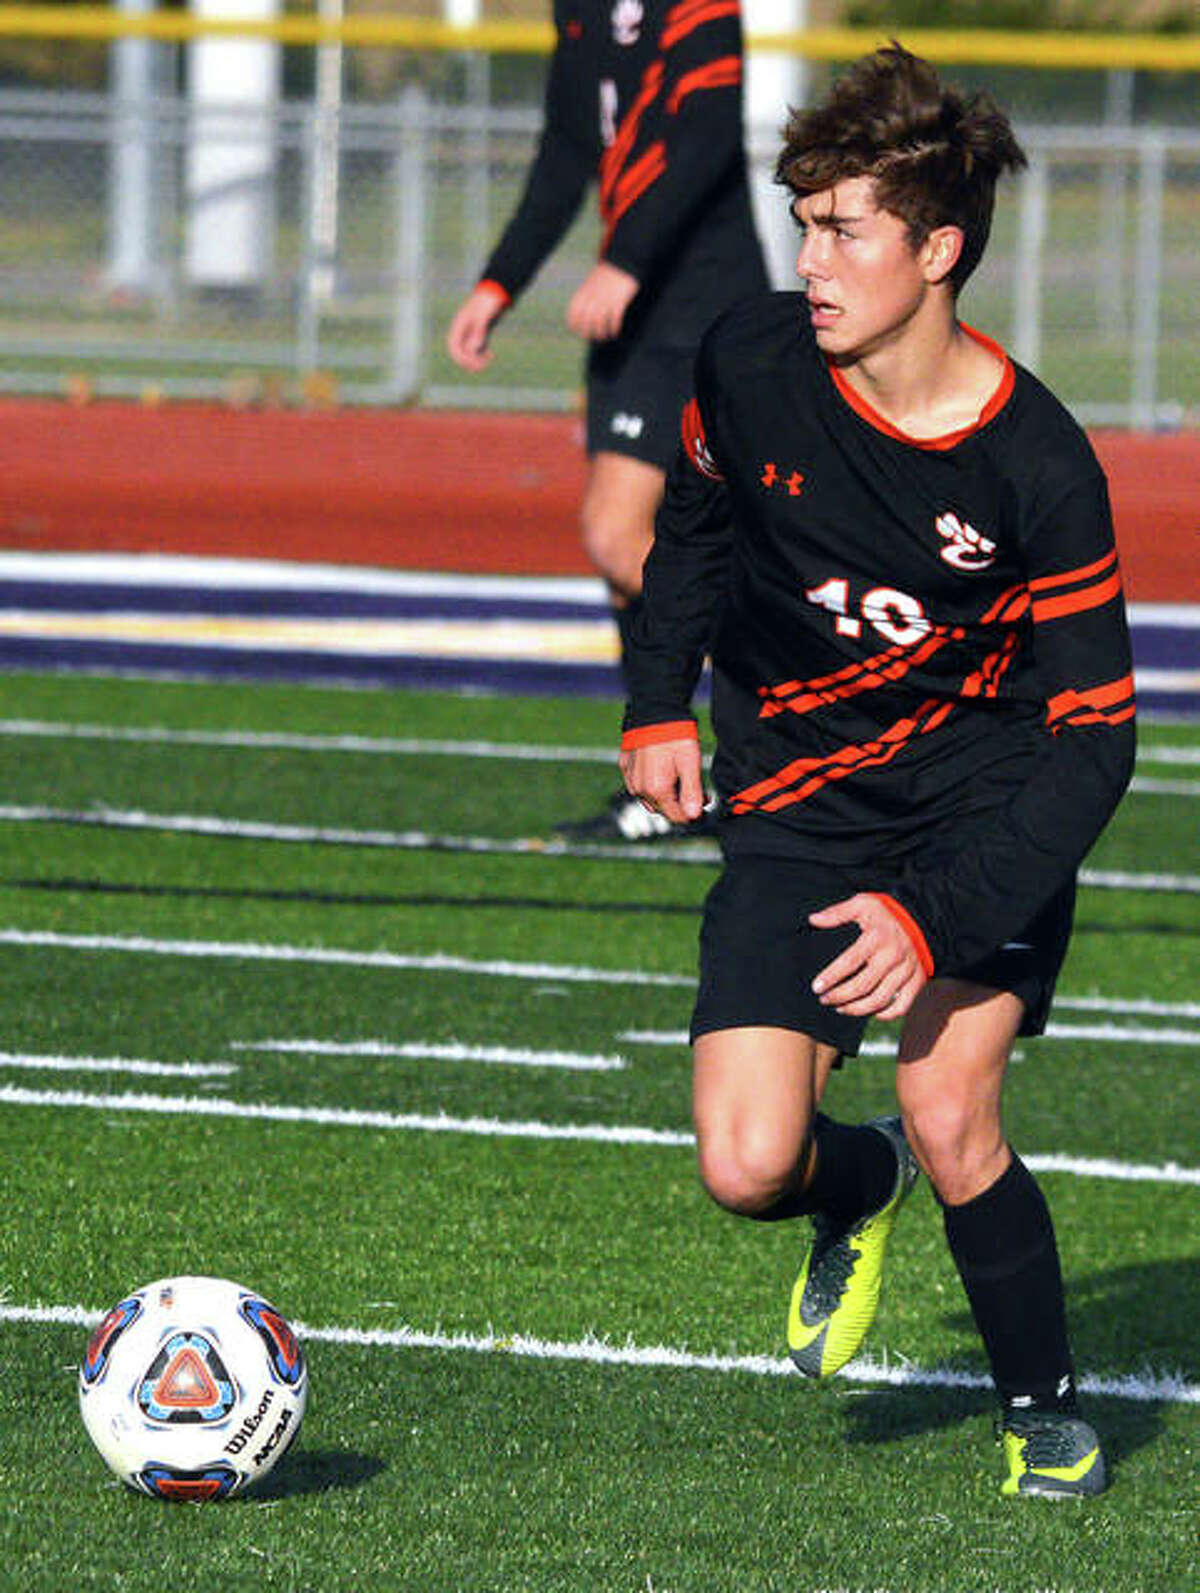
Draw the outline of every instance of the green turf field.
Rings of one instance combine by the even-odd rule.
[[[1010,1075],[1009,1130],[1042,1179],[1059,1227],[1079,1370],[1109,1451],[1112,1491],[1087,1505],[1002,1500],[982,1359],[928,1190],[919,1188],[898,1228],[868,1359],[818,1388],[784,1368],[783,1316],[804,1233],[737,1222],[706,1202],[693,1172],[685,1047],[698,905],[714,871],[708,861],[566,856],[540,846],[558,818],[584,814],[612,789],[615,703],[0,675],[0,1168],[0,1587],[40,1593],[79,1589],[409,1590],[416,1593],[803,1593],[836,1588],[911,1593],[1180,1593],[1194,1585],[1200,1484],[1200,725],[1145,728],[1138,785],[1093,857],[1051,1037],[1026,1044]],[[221,1506],[169,1506],[133,1496],[112,1480],[82,1431],[74,1382],[90,1319],[139,1283],[190,1270],[231,1276],[265,1293],[302,1328],[313,1385],[299,1443],[259,1494]],[[852,1118],[887,1110],[893,1098],[885,1030],[874,1030],[867,1054],[834,1081],[831,1109]]]

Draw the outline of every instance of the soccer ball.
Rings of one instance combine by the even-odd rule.
[[[278,1311],[256,1293],[233,1282],[212,1277],[182,1276],[147,1284],[113,1306],[93,1334],[80,1367],[79,1396],[84,1425],[102,1457],[122,1481],[139,1492],[171,1500],[221,1499],[245,1491],[269,1473],[296,1437],[306,1407],[308,1379],[304,1356],[294,1331]]]

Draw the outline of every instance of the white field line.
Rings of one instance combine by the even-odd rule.
[[[274,732],[182,730],[160,726],[132,727],[16,719],[0,720],[0,735],[252,750],[289,750],[322,753],[348,753],[388,756],[433,756],[555,763],[602,763],[616,767],[616,747],[556,746],[472,740],[374,737],[362,735],[327,735]]]
[[[0,735],[255,750],[291,750],[318,753],[352,753],[387,756],[436,756],[558,763],[571,762],[616,764],[614,746],[548,745],[463,739],[377,737],[365,735],[331,735],[266,731],[178,729],[166,726],[123,726],[14,718],[0,720]],[[1137,759],[1138,766],[1159,765],[1200,766],[1200,747],[1139,747]],[[1200,781],[1185,782],[1185,794],[1200,795]]]
[[[260,821],[234,820],[212,815],[162,814],[97,806],[86,809],[65,809],[42,805],[0,805],[0,823],[56,823],[293,844],[339,845],[375,848],[477,854],[601,859],[654,863],[715,864],[720,858],[715,841],[681,841],[663,845],[604,843],[590,844],[544,837],[507,838],[461,835],[440,835],[423,831],[398,831],[300,825],[284,825]],[[1200,874],[1142,873],[1082,869],[1078,879],[1083,887],[1195,894],[1200,892]]]
[[[511,576],[399,571],[347,565],[305,564],[278,560],[163,554],[20,552],[0,552],[0,579],[119,586],[165,586],[171,589],[274,590],[368,594],[467,597],[486,600],[504,597],[538,601],[568,601],[594,605],[603,614],[608,608],[605,587],[598,577]],[[1148,622],[1181,625],[1189,624],[1188,605],[1131,605],[1131,614]]]
[[[36,1091],[14,1086],[0,1086],[0,1105],[131,1112],[145,1114],[255,1120],[401,1132],[447,1132],[485,1137],[687,1148],[695,1142],[690,1133],[641,1127],[635,1125],[561,1124],[476,1117],[456,1118],[441,1114],[400,1113],[346,1108],[306,1107],[216,1098],[138,1094],[90,1094],[80,1091]]]
[[[345,1056],[383,1058],[404,1058],[519,1066],[579,1071],[618,1071],[628,1068],[628,1060],[618,1055],[581,1053],[500,1046],[485,1046],[460,1043],[407,1042],[399,1043],[376,1040],[341,1042],[312,1039],[268,1039],[259,1041],[237,1041],[230,1046],[233,1050],[272,1053],[290,1053],[319,1056]]]
[[[1056,995],[1055,1006],[1080,1011],[1106,1012],[1121,1015],[1143,1015],[1188,1018],[1200,1018],[1200,1002],[1165,1002],[1150,998],[1125,998],[1103,997],[1094,995],[1078,996]]]
[[[1054,1000],[1055,1008],[1091,1012],[1100,1012],[1123,1016],[1148,1016],[1200,1019],[1200,1002],[1165,1002],[1150,998],[1131,997],[1127,998],[1086,995],[1075,996],[1056,993]],[[630,1030],[617,1035],[619,1039],[635,1042],[641,1040],[647,1043],[677,1043],[681,1031],[652,1031]]]
[[[1200,779],[1184,779],[1174,780],[1151,778],[1135,775],[1129,784],[1129,792],[1136,794],[1192,798],[1200,797]]]
[[[431,1350],[589,1365],[770,1377],[799,1376],[789,1359],[766,1355],[732,1356],[700,1353],[664,1345],[641,1347],[629,1341],[619,1345],[593,1336],[577,1341],[547,1340],[524,1334],[450,1334],[424,1331],[407,1326],[395,1329],[320,1327],[297,1321],[291,1323],[302,1342],[392,1350]],[[991,1389],[989,1377],[948,1368],[926,1368],[907,1360],[893,1362],[861,1357],[849,1363],[838,1375],[843,1381],[870,1386]],[[1181,1375],[1138,1375],[1106,1376],[1083,1374],[1077,1384],[1086,1395],[1165,1404],[1200,1404],[1200,1385],[1190,1383]],[[23,1306],[0,1302],[0,1323],[65,1326],[88,1330],[102,1319],[104,1311],[81,1306]]]
[[[224,1077],[236,1074],[240,1069],[233,1063],[185,1063],[177,1064],[129,1058],[104,1058],[55,1054],[0,1052],[0,1068],[58,1072],[107,1074],[113,1073],[143,1076],[189,1078]]]
[[[660,863],[678,862],[712,864],[719,859],[714,841],[674,842],[667,846],[625,845],[618,843],[580,843],[552,837],[503,838],[463,835],[439,835],[424,831],[397,831],[282,824],[260,821],[234,820],[212,815],[161,814],[96,806],[86,809],[63,809],[42,805],[0,805],[0,822],[27,823],[57,823],[215,837],[219,839],[251,840],[295,844],[339,845],[398,850],[439,851],[473,854],[584,858]]]
[[[1200,875],[1188,875],[1085,869],[1081,870],[1078,877],[1080,885],[1087,888],[1140,891],[1138,890],[1191,894],[1200,893]]]
[[[73,935],[49,931],[0,929],[0,944],[106,953],[336,965],[384,970],[475,975],[554,983],[591,983],[624,987],[694,988],[695,975],[550,963],[529,963],[465,958],[442,953],[416,954],[258,943],[163,940],[135,936]],[[1057,995],[1056,1006],[1081,1010],[1200,1019],[1200,1002],[1162,1002],[1149,999]],[[629,1031],[618,1038],[629,1039],[638,1031]],[[676,1043],[673,1031],[668,1043]]]
[[[52,948],[90,952],[149,955],[201,959],[222,959],[341,966],[378,970],[477,975],[552,983],[596,983],[604,985],[690,988],[695,984],[694,975],[613,969],[609,970],[564,964],[475,959],[440,953],[419,955],[388,952],[245,942],[166,940],[135,936],[72,935],[57,932],[0,929],[0,945]]]
[[[1073,1025],[1053,1023],[1048,1024],[1041,1039],[1046,1040],[1089,1040],[1105,1043],[1172,1045],[1200,1048],[1200,1029],[1183,1029],[1112,1025]],[[687,1043],[686,1031],[624,1031],[617,1038],[631,1044],[682,1045]],[[861,1046],[860,1054],[868,1056],[892,1056],[896,1050],[896,1040],[872,1040]]]
[[[44,1107],[175,1116],[285,1122],[329,1127],[407,1132],[443,1132],[485,1137],[596,1143],[671,1148],[693,1148],[696,1140],[691,1132],[655,1129],[635,1125],[565,1124],[477,1117],[456,1118],[443,1114],[399,1113],[348,1108],[308,1107],[217,1098],[139,1094],[89,1094],[78,1090],[38,1091],[15,1086],[0,1086],[0,1105]],[[1157,1165],[1119,1162],[1115,1160],[1032,1154],[1022,1158],[1031,1169],[1109,1180],[1200,1187],[1200,1168],[1185,1168],[1174,1162]]]
[[[1200,1047],[1200,1030],[1114,1025],[1083,1025],[1048,1023],[1044,1037],[1053,1040],[1089,1040],[1105,1043],[1169,1045]]]

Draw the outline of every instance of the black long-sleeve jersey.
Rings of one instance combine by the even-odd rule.
[[[705,337],[697,361],[697,387],[645,570],[645,608],[630,651],[625,745],[667,739],[694,730],[691,702],[707,650],[713,661],[714,779],[726,813],[725,846],[839,862],[900,907],[929,971],[954,973],[1018,935],[1044,903],[1068,883],[1120,799],[1133,765],[1134,705],[1129,643],[1105,479],[1084,433],[1037,379],[1005,357],[1003,381],[974,426],[934,442],[910,439],[869,408],[817,348],[802,293],[760,295],[725,314]]]
[[[621,334],[666,346],[694,348],[707,325],[735,299],[766,287],[765,269],[751,211],[743,140],[741,91],[743,64],[740,0],[556,0],[554,12],[557,40],[549,71],[543,129],[518,207],[481,274],[514,301],[567,231],[591,182],[598,181],[602,225],[601,258],[637,277],[640,287]]]

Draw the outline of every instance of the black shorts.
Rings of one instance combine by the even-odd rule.
[[[667,471],[680,445],[682,409],[693,393],[694,350],[641,344],[635,340],[591,344],[587,364],[587,451],[589,456],[604,450],[632,457]]]
[[[730,1027],[769,1026],[802,1032],[848,1056],[856,1055],[868,1020],[848,1017],[822,1005],[811,989],[812,978],[858,935],[854,924],[826,931],[808,925],[808,914],[858,892],[863,884],[834,868],[796,859],[741,854],[730,857],[706,900],[700,934],[700,981],[690,1029],[692,1041],[701,1034]],[[1026,1007],[1019,1033],[1033,1036],[1043,1031],[1073,923],[1074,884],[1055,896],[1024,931],[1005,946],[970,967],[955,968],[953,977],[1016,994]]]

